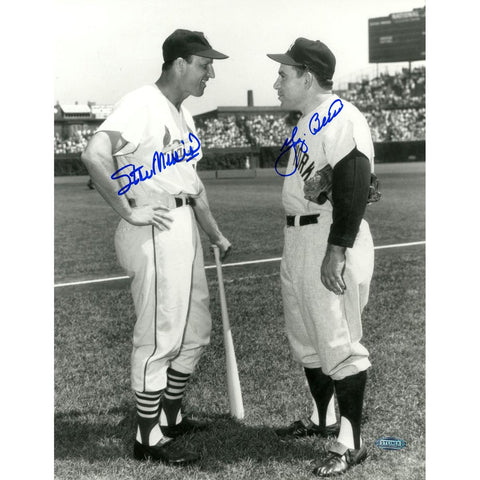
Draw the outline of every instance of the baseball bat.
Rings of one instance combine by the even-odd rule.
[[[223,331],[226,360],[226,369],[227,385],[230,408],[230,412],[232,416],[240,420],[244,418],[244,410],[240,383],[236,359],[227,308],[221,263],[219,249],[216,245],[212,246],[214,253],[218,279]]]

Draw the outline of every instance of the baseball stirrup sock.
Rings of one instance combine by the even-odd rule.
[[[182,420],[181,411],[182,401],[185,389],[191,374],[180,373],[170,368],[167,369],[167,386],[161,403],[160,424],[163,426],[170,426],[179,424]]]
[[[361,447],[360,431],[364,394],[367,376],[367,372],[363,371],[356,374],[334,382],[340,414],[340,416],[346,418],[352,427],[354,448],[357,449]],[[341,427],[339,438],[341,437],[343,428]]]
[[[162,391],[156,392],[135,392],[138,428],[136,440],[145,445],[156,445],[161,440],[163,436],[158,423],[159,407]]]
[[[318,414],[318,425],[321,427],[325,427],[327,423],[326,421],[328,408],[333,398],[334,390],[334,384],[333,380],[322,372],[321,368],[304,368],[305,374],[307,379],[311,394],[314,400]],[[336,423],[334,422],[329,422],[329,424]]]
[[[325,426],[330,426],[336,424],[337,420],[335,408],[335,400],[333,394],[328,405],[326,414],[325,419]],[[320,416],[318,410],[317,404],[313,397],[311,397],[312,407],[312,413],[310,417],[310,421],[316,425],[320,425],[320,419],[319,421]]]

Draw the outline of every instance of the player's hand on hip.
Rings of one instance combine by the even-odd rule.
[[[231,250],[232,246],[228,239],[226,239],[223,235],[221,236],[220,236],[218,240],[212,242],[212,244],[217,246],[219,248],[220,258],[223,261]]]
[[[145,226],[152,225],[156,227],[160,230],[169,230],[173,220],[169,213],[170,210],[167,207],[159,205],[151,206],[147,205],[144,206],[132,208],[131,215],[127,220],[132,224],[138,226]]]
[[[342,295],[346,288],[343,277],[343,275],[345,268],[345,247],[328,244],[328,246],[321,267],[321,280],[324,286],[330,291],[338,295]]]

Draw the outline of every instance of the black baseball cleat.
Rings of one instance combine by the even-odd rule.
[[[338,435],[339,429],[339,422],[328,426],[322,427],[316,425],[309,419],[302,419],[294,422],[287,427],[280,428],[275,430],[276,435],[282,438],[289,437],[298,438],[316,435],[317,436],[326,437]]]
[[[343,474],[352,467],[364,461],[367,457],[367,449],[364,443],[359,449],[350,449],[338,442],[336,442],[330,447],[327,458],[323,461],[317,464],[313,471],[314,476],[327,477]]]
[[[172,438],[176,438],[183,435],[198,432],[204,430],[208,428],[208,423],[195,420],[188,417],[183,417],[182,422],[176,425],[170,426],[160,426],[163,435]]]
[[[169,465],[176,465],[180,466],[189,464],[197,461],[200,457],[200,455],[196,453],[185,449],[178,445],[174,441],[170,440],[160,445],[152,446],[144,445],[137,441],[135,441],[134,448],[134,459],[142,461],[149,460],[162,462]]]

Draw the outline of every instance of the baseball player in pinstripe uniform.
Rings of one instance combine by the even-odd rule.
[[[332,93],[335,56],[323,42],[298,38],[285,54],[268,54],[270,58],[281,63],[275,85],[283,108],[301,111],[302,116],[281,150],[280,157],[288,157],[282,199],[286,214],[285,241],[281,267],[281,279],[286,329],[293,356],[303,367],[316,408],[310,419],[296,421],[288,427],[277,430],[279,436],[328,435],[339,434],[326,459],[319,462],[313,472],[319,476],[329,476],[343,473],[366,458],[367,450],[360,434],[363,400],[367,370],[370,366],[368,350],[360,343],[362,335],[361,314],[367,302],[373,267],[373,244],[368,224],[363,217],[368,200],[374,153],[370,130],[364,117],[353,105]],[[334,408],[334,392],[339,406],[340,426],[336,422]]]
[[[210,338],[211,320],[209,309],[209,296],[204,269],[202,248],[196,221],[203,228],[212,243],[218,246],[223,259],[232,245],[221,233],[211,213],[204,187],[196,171],[196,164],[202,157],[200,141],[197,137],[192,117],[181,103],[190,95],[201,96],[209,79],[214,78],[213,59],[224,59],[229,57],[214,50],[201,32],[177,29],[164,41],[162,74],[156,83],[138,88],[121,99],[90,141],[82,157],[97,190],[107,202],[121,217],[115,236],[115,247],[119,261],[132,278],[131,288],[137,319],[134,327],[131,363],[131,382],[136,398],[138,424],[134,449],[134,458],[157,460],[172,464],[183,464],[199,459],[197,454],[179,447],[172,439],[180,435],[202,429],[206,425],[182,415],[182,399],[185,386]]]

